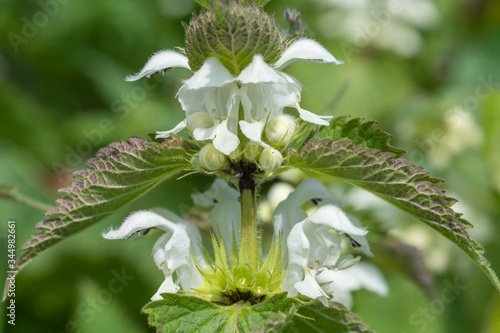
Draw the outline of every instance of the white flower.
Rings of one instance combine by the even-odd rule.
[[[292,192],[288,195],[287,199],[278,204],[273,215],[273,228],[274,226],[275,239],[278,239],[280,235],[286,240],[293,226],[307,217],[306,212],[300,207],[307,202],[313,200],[317,203],[325,204],[329,204],[333,203],[333,199],[325,187],[318,181],[314,179],[308,179],[303,182]],[[287,249],[284,243],[282,251],[284,259],[283,264],[286,265],[287,259]]]
[[[176,215],[166,210],[161,211],[162,216],[156,213],[148,211],[140,211],[132,214],[126,219],[119,229],[106,232],[102,236],[107,239],[127,239],[145,232],[152,228],[158,228],[165,232],[156,242],[153,247],[153,257],[156,264],[164,273],[165,279],[151,300],[162,300],[161,293],[175,293],[181,288],[188,291],[201,287],[202,283],[202,277],[196,266],[193,257],[194,256],[201,267],[205,268],[205,262],[200,249],[201,237],[197,228],[192,224],[182,219]],[[174,282],[173,275],[174,271],[177,277]]]
[[[368,256],[372,256],[368,243],[365,236],[367,232],[355,218],[346,214],[338,207],[332,204],[334,201],[327,190],[318,180],[308,179],[300,184],[288,197],[277,206],[273,218],[276,239],[281,235],[284,241],[282,245],[283,265],[287,269],[282,285],[282,290],[288,292],[291,298],[300,294],[320,301],[326,305],[334,290],[345,290],[344,294],[349,292],[353,289],[348,286],[343,289],[341,285],[337,285],[336,273],[353,268],[359,261],[361,257],[342,256],[341,237],[347,238],[353,246]],[[301,207],[308,201],[323,205],[309,216]],[[333,293],[333,301],[342,301],[348,297],[344,296],[337,298]]]
[[[317,279],[322,285],[322,289],[328,294],[333,295],[334,301],[342,304],[351,309],[353,302],[351,292],[361,289],[366,289],[385,297],[388,293],[388,287],[386,281],[377,267],[370,263],[362,260],[361,262],[347,269],[325,270],[318,275]]]
[[[235,77],[214,57],[208,58],[200,69],[190,78],[184,82],[177,95],[188,120],[192,114],[207,113],[212,121],[205,117],[200,127],[191,126],[189,121],[184,120],[171,130],[157,133],[157,138],[165,138],[187,127],[196,140],[213,140],[214,147],[227,156],[236,149],[240,142],[237,134],[239,125],[243,134],[251,140],[269,149],[269,145],[262,141],[262,133],[267,122],[282,114],[285,107],[292,107],[297,109],[301,118],[306,121],[320,125],[327,125],[332,117],[316,115],[299,107],[302,86],[295,79],[279,70],[296,61],[342,64],[325,49],[315,41],[308,39],[299,39],[291,44],[283,53],[279,60],[271,66],[265,63],[261,55],[254,55],[252,62]],[[190,68],[187,57],[174,51],[162,51],[152,56],[138,74],[127,77],[127,81],[133,81],[145,76],[150,76],[174,67]],[[244,112],[243,120],[238,118],[240,102]]]
[[[226,251],[231,252],[233,248],[233,239],[235,239],[237,248],[239,249],[241,240],[241,208],[239,200],[239,192],[226,183],[223,179],[217,178],[208,190],[203,193],[192,194],[191,196],[195,204],[201,206],[214,206],[211,211],[209,217],[210,223],[219,241],[223,242]],[[228,260],[231,260],[229,255]]]
[[[332,229],[341,234],[364,236],[368,232],[364,229],[354,226],[340,208],[332,205],[326,205],[321,207],[314,213],[294,226],[286,240],[288,251],[288,262],[286,274],[282,286],[282,290],[288,291],[290,298],[300,294],[314,299],[318,299],[327,306],[329,296],[323,290],[316,276],[324,270],[335,266],[341,255],[340,238],[327,230]],[[340,264],[338,269],[348,268],[359,261],[359,257],[355,259],[346,259]]]

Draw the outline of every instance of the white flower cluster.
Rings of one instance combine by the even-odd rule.
[[[157,138],[168,138],[171,133],[177,133],[186,127],[195,139],[200,141],[211,140],[216,150],[226,155],[233,153],[239,146],[238,128],[251,141],[271,151],[273,146],[286,146],[295,131],[294,117],[283,114],[284,107],[292,107],[297,109],[301,118],[306,121],[319,125],[328,125],[331,116],[320,116],[303,109],[299,105],[302,87],[299,82],[289,75],[280,70],[293,62],[300,61],[341,64],[323,47],[311,39],[299,39],[290,44],[277,62],[271,65],[265,63],[262,56],[258,54],[254,55],[252,62],[235,77],[214,57],[207,58],[202,67],[190,78],[184,81],[177,94],[180,103],[186,114],[186,119],[169,131],[157,132]],[[154,54],[138,74],[127,77],[127,81],[132,81],[161,72],[174,67],[190,68],[187,57],[175,51],[166,50]],[[239,118],[240,106],[243,111],[243,119]]]
[[[352,302],[350,291],[365,288],[383,295],[387,294],[387,286],[382,276],[375,266],[365,262],[359,263],[361,256],[342,255],[342,237],[367,256],[372,255],[365,237],[367,231],[360,227],[360,223],[352,217],[346,215],[339,207],[335,206],[329,193],[318,181],[310,179],[300,184],[276,209],[273,218],[276,239],[282,238],[282,267],[287,270],[280,288],[292,297],[301,295],[320,300],[325,306],[331,300],[350,306]],[[157,300],[161,299],[160,293],[176,293],[180,288],[189,291],[202,287],[203,279],[193,258],[202,269],[207,265],[200,249],[201,237],[196,227],[171,212],[163,211],[159,214],[148,211],[141,211],[133,214],[116,230],[112,230],[102,234],[105,239],[129,239],[133,236],[151,228],[158,228],[166,232],[158,239],[153,248],[153,255],[155,262],[165,275],[165,280],[152,299]],[[232,249],[234,239],[238,249],[241,236],[241,215],[238,192],[223,181],[218,178],[207,192],[193,195],[194,203],[203,206],[213,206],[210,216],[211,225],[219,241],[223,243],[226,249]],[[300,207],[310,200],[320,204],[319,208],[309,216]]]

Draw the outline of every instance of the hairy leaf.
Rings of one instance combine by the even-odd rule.
[[[347,309],[341,304],[337,303],[331,303],[329,307],[325,307],[319,302],[315,302],[309,305],[301,307],[298,312],[299,316],[295,316],[293,322],[283,330],[284,333],[307,332],[311,332],[330,333],[334,332],[345,333],[349,332],[370,333],[375,333],[358,316]]]
[[[16,262],[16,270],[20,269],[41,252],[65,238],[86,228],[103,219],[121,207],[145,193],[169,177],[179,172],[189,165],[187,152],[191,148],[179,138],[169,139],[161,143],[150,142],[137,138],[132,138],[127,141],[116,142],[100,150],[94,158],[87,161],[88,166],[85,170],[74,172],[75,180],[70,187],[59,190],[63,194],[61,199],[56,200],[57,205],[47,212],[43,221],[39,222],[35,227],[39,231],[28,240],[22,248],[22,253]]]
[[[162,294],[163,300],[151,302],[143,308],[143,312],[149,315],[149,323],[161,332],[244,332],[263,331],[271,327],[279,330],[286,324],[288,315],[293,315],[295,307],[301,304],[297,300],[286,298],[286,292],[273,296],[269,300],[253,306],[245,303],[236,303],[231,306],[220,306],[196,297],[173,294]]]
[[[329,126],[322,127],[320,131],[315,136],[316,138],[321,139],[329,138],[336,142],[339,141],[350,140],[354,141],[356,145],[371,148],[378,149],[381,151],[394,153],[400,158],[406,151],[392,147],[389,143],[393,138],[393,136],[382,130],[376,127],[378,123],[375,121],[369,121],[363,122],[364,118],[356,118],[350,119],[350,116],[340,116],[332,120]]]
[[[484,256],[484,250],[480,244],[471,239],[467,230],[472,225],[450,207],[457,201],[444,195],[444,191],[435,186],[443,181],[438,179],[430,178],[426,170],[398,157],[392,153],[357,145],[351,140],[336,142],[329,139],[320,140],[312,139],[301,149],[300,153],[291,152],[289,166],[296,167],[303,170],[338,177],[348,182],[372,193],[418,218],[439,232],[461,248],[477,263],[500,291],[500,281]]]

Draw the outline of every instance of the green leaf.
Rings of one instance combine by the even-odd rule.
[[[321,130],[313,137],[320,139],[330,138],[334,141],[339,141],[350,140],[354,141],[356,145],[381,150],[379,151],[395,153],[400,158],[406,151],[392,147],[389,143],[393,138],[393,136],[382,130],[376,127],[378,123],[375,121],[369,121],[363,122],[364,118],[356,118],[350,119],[350,116],[340,116],[332,120],[329,126],[322,127]]]
[[[289,166],[298,168],[308,172],[315,172],[321,174],[335,176],[372,193],[418,218],[442,234],[468,254],[480,267],[500,291],[500,282],[497,276],[484,256],[484,250],[480,244],[471,239],[467,230],[472,225],[450,207],[458,200],[445,196],[444,191],[435,186],[443,181],[438,179],[430,178],[426,170],[398,157],[392,153],[357,145],[351,140],[336,142],[329,139],[320,140],[312,139],[301,149],[300,153],[290,152]]]
[[[351,312],[341,304],[337,303],[331,303],[330,307],[326,307],[319,302],[314,302],[311,304],[300,308],[298,312],[299,315],[295,316],[292,323],[283,330],[284,333],[305,332],[338,333],[356,332],[363,333],[374,333],[357,315]]]
[[[70,187],[59,190],[63,194],[61,199],[56,200],[57,205],[47,212],[43,221],[39,222],[35,227],[39,232],[33,235],[22,247],[22,253],[16,262],[15,270],[19,270],[44,250],[67,237],[84,229],[100,221],[121,207],[142,195],[166,179],[181,171],[189,165],[188,158],[189,145],[179,138],[169,139],[161,143],[150,142],[137,138],[132,138],[127,141],[116,142],[100,150],[94,158],[87,161],[88,166],[85,170],[74,172],[75,180]]]
[[[163,300],[151,302],[143,308],[143,312],[149,315],[149,323],[162,332],[252,332],[258,330],[264,330],[270,327],[281,329],[294,313],[294,309],[300,305],[299,301],[287,298],[285,292],[274,296],[264,302],[252,306],[248,303],[236,303],[230,306],[219,306],[197,297],[172,294],[162,294]]]

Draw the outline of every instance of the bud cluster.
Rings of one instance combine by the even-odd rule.
[[[203,9],[199,16],[195,14],[186,28],[186,46],[185,51],[189,61],[189,65],[194,72],[200,69],[208,57],[216,57],[233,75],[237,75],[252,61],[253,55],[258,54],[262,55],[266,63],[273,63],[277,61],[285,47],[281,40],[279,30],[272,17],[254,5],[242,5],[235,1],[230,1],[224,5],[218,2],[213,2],[207,10]]]

